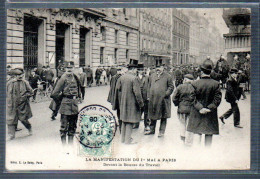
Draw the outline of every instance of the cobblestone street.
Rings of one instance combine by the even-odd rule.
[[[176,159],[176,162],[171,165],[167,165],[168,169],[182,169],[183,166],[190,167],[195,167],[199,169],[208,168],[220,169],[229,166],[239,169],[239,167],[249,167],[250,143],[250,94],[246,93],[248,99],[239,101],[239,105],[241,116],[241,125],[245,128],[241,129],[234,128],[233,123],[233,116],[226,120],[226,124],[219,123],[220,135],[213,137],[213,144],[211,148],[206,150],[203,146],[188,148],[184,147],[179,136],[179,122],[177,116],[177,109],[172,103],[172,117],[167,122],[166,135],[162,138],[157,138],[159,125],[157,125],[156,134],[148,136],[143,134],[144,129],[142,120],[139,129],[134,129],[133,138],[137,140],[138,144],[134,145],[126,145],[120,143],[120,135],[118,130],[113,141],[112,153],[112,157],[118,157],[167,158]],[[74,146],[74,155],[64,157],[61,146],[59,131],[60,124],[59,119],[59,114],[56,121],[51,121],[51,110],[48,108],[50,101],[38,103],[32,103],[31,105],[33,116],[30,120],[33,128],[33,135],[28,137],[28,132],[20,122],[18,127],[23,129],[16,133],[16,139],[12,141],[7,141],[7,167],[11,160],[23,160],[30,158],[33,160],[37,159],[42,160],[46,158],[44,162],[45,167],[40,166],[41,169],[51,167],[65,169],[68,165],[72,170],[70,162],[75,162],[75,168],[80,168],[85,169],[86,162],[81,158],[77,156],[78,143],[75,139]],[[88,88],[87,87],[85,101],[79,105],[80,109],[86,105],[93,104],[99,104],[111,109],[111,105],[106,101],[109,89],[109,86],[96,87]],[[225,100],[224,97],[225,92],[222,90],[222,101],[217,114],[221,115],[231,107]],[[37,165],[32,165],[32,169],[37,169]],[[95,169],[95,162],[93,162],[93,169]],[[14,168],[20,168],[17,164]],[[62,164],[60,160],[65,160]],[[109,170],[114,167],[108,167]],[[225,160],[228,156],[229,160]],[[165,167],[161,164],[161,168]],[[160,169],[158,168],[150,168],[153,169]],[[224,165],[219,165],[221,163]]]

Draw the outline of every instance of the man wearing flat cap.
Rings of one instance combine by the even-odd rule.
[[[148,106],[148,119],[151,119],[150,130],[144,133],[147,135],[155,134],[155,132],[157,120],[160,120],[160,126],[159,133],[158,137],[163,137],[165,132],[166,127],[167,119],[171,117],[171,100],[170,95],[172,94],[174,87],[173,83],[172,78],[168,73],[164,72],[164,65],[160,65],[156,67],[156,72],[152,74],[149,78],[148,90],[147,94],[149,103]]]
[[[242,128],[242,126],[240,126],[240,112],[238,106],[238,102],[241,96],[241,90],[239,86],[238,77],[238,70],[235,68],[231,68],[229,77],[230,76],[227,82],[227,86],[225,98],[227,102],[231,104],[231,109],[230,109],[220,117],[222,123],[225,123],[224,120],[231,116],[233,113],[234,121],[234,126],[237,128]]]
[[[120,111],[120,119],[122,120],[121,137],[121,142],[127,144],[132,144],[136,143],[131,137],[133,126],[136,123],[140,122],[141,118],[141,111],[144,105],[142,97],[140,85],[137,79],[136,73],[137,69],[137,65],[133,64],[129,64],[128,68],[128,72],[119,78],[117,83],[116,85],[115,98],[117,104],[118,104]]]
[[[219,127],[218,122],[217,109],[221,102],[222,95],[220,90],[220,86],[219,82],[215,81],[216,80],[211,79],[210,74],[213,68],[212,61],[207,58],[200,67],[201,71],[201,78],[198,80],[193,82],[192,84],[194,88],[195,100],[191,108],[190,112],[190,116],[187,128],[187,131],[194,133],[194,138],[198,139],[199,144],[201,140],[202,134],[205,134],[205,144],[208,148],[212,143],[213,135],[219,135]]]
[[[191,141],[192,133],[188,132],[187,130],[187,126],[189,119],[190,111],[195,99],[195,91],[191,83],[194,79],[193,75],[191,74],[185,74],[184,77],[183,84],[179,85],[174,92],[172,98],[174,105],[178,107],[177,114],[178,112],[178,116],[180,123],[180,128],[179,126],[180,132],[180,138],[186,146],[191,144]]]
[[[60,131],[61,141],[64,147],[67,143],[67,135],[68,137],[68,144],[71,145],[73,144],[73,141],[76,130],[77,119],[78,115],[78,104],[80,96],[81,96],[80,91],[80,81],[77,76],[73,73],[74,63],[75,62],[71,61],[65,63],[65,69],[66,71],[61,77],[58,81],[51,95],[52,98],[58,103],[59,99],[61,102],[59,112],[61,115],[61,122]],[[60,96],[62,96],[62,99],[60,99]]]
[[[24,73],[22,69],[16,69],[12,72],[15,77],[7,82],[7,113],[8,136],[8,140],[13,140],[15,137],[15,132],[18,121],[19,119],[23,125],[27,128],[30,136],[32,133],[32,128],[30,123],[28,120],[32,117],[32,113],[31,108],[29,102],[29,98],[33,95],[33,91],[30,85],[29,86],[29,82],[23,79]]]

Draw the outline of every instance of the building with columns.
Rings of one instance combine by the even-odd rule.
[[[100,65],[110,65],[122,63],[127,63],[130,58],[137,59],[139,54],[138,47],[138,41],[139,37],[138,28],[138,11],[135,9],[102,9],[7,9],[7,65],[11,65],[12,68],[19,67],[24,68],[27,72],[36,67],[49,65],[54,70],[58,68],[64,61],[74,61],[75,67],[89,65],[95,68]]]
[[[248,8],[228,8],[223,10],[223,16],[222,16],[226,24],[229,29],[229,33],[225,34],[224,33],[225,43],[225,54],[229,63],[232,64],[234,56],[238,55],[239,59],[242,63],[245,62],[247,54],[250,54],[251,50],[251,22],[250,24],[251,10]]]

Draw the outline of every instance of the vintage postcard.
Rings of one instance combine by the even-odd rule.
[[[251,8],[245,8],[86,8],[64,9],[54,8],[14,9],[7,9],[6,65],[6,154],[5,167],[8,172],[35,170],[206,170],[250,170],[251,82]]]

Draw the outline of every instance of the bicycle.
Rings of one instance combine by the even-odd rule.
[[[40,81],[36,83],[39,84],[36,86],[38,87],[33,90],[37,90],[36,97],[36,102],[40,102],[49,100],[50,98],[51,93],[53,89],[54,88],[50,85],[49,84],[49,83],[44,81]],[[45,90],[44,88],[45,85]]]

